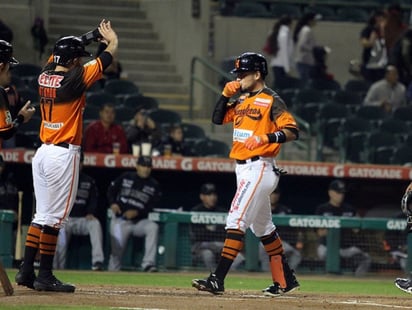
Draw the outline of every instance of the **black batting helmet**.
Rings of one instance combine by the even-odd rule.
[[[90,57],[91,53],[87,52],[84,45],[83,41],[79,37],[73,36],[67,36],[59,39],[56,43],[53,50],[54,62],[60,65],[65,66],[69,65],[73,59],[81,57]]]
[[[8,42],[3,40],[0,40],[0,61],[1,63],[5,63],[18,64],[18,61],[12,56],[13,54],[13,49],[12,45]]]
[[[267,63],[267,62],[264,56],[260,54],[251,52],[246,52],[237,57],[235,61],[235,67],[231,72],[231,73],[235,73],[255,71],[259,71],[262,75],[264,77],[268,74]]]

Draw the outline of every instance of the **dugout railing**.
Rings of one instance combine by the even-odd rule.
[[[353,267],[350,262],[341,259],[339,255],[339,249],[346,236],[340,230],[356,230],[360,238],[360,247],[372,257],[371,272],[402,271],[399,264],[394,261],[390,252],[385,249],[385,240],[391,242],[388,238],[396,238],[398,243],[404,245],[408,255],[406,261],[407,265],[406,270],[412,270],[412,235],[405,232],[406,220],[402,218],[360,218],[330,217],[299,215],[281,215],[273,217],[281,236],[285,240],[289,240],[297,235],[301,236],[304,246],[301,251],[303,260],[297,269],[300,273],[341,273],[353,271]],[[218,224],[225,225],[226,213],[202,213],[163,211],[149,213],[149,217],[160,225],[158,260],[159,270],[190,270],[203,268],[202,263],[195,259],[191,252],[190,225],[205,224],[211,225]],[[13,226],[14,216],[12,211],[0,210],[0,258],[6,267],[12,267],[14,255],[14,248]],[[91,269],[90,259],[91,249],[88,236],[73,236],[70,244],[66,269]],[[244,253],[246,259],[243,269],[247,271],[260,271],[259,250],[259,240],[248,230],[245,240]],[[131,238],[122,262],[124,270],[139,270],[144,242],[143,238]],[[327,240],[327,256],[325,261],[318,260],[316,256],[317,237],[315,231],[320,228],[328,229]],[[109,234],[107,231],[104,239],[106,264],[110,253]]]
[[[339,255],[339,249],[341,245],[341,238],[346,238],[345,234],[341,235],[341,229],[358,231],[360,238],[360,247],[371,255],[372,259],[371,271],[386,271],[390,269],[400,269],[399,265],[394,262],[390,251],[386,251],[384,241],[389,233],[399,237],[398,242],[403,243],[409,252],[407,262],[409,270],[412,270],[412,234],[406,234],[406,220],[399,218],[357,218],[296,215],[273,216],[274,221],[285,238],[292,230],[295,235],[299,231],[303,233],[305,246],[302,254],[303,260],[299,267],[299,271],[337,273],[341,273],[353,267],[350,263],[342,260]],[[221,213],[163,212],[152,212],[149,217],[160,224],[162,233],[159,244],[162,248],[160,260],[165,269],[178,269],[194,267],[191,250],[189,224],[225,224],[226,214]],[[258,252],[259,240],[248,230],[245,240],[244,254],[246,258],[244,269],[248,271],[260,271]],[[324,262],[317,260],[313,247],[317,242],[314,231],[319,228],[327,228],[327,256]]]

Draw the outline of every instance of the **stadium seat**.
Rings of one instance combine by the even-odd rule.
[[[410,105],[406,106],[404,106],[396,108],[393,112],[392,114],[392,118],[394,119],[406,121],[412,121],[412,106]]]
[[[136,108],[142,106],[144,109],[149,110],[155,110],[159,108],[159,104],[157,100],[155,98],[141,95],[139,94],[131,94],[133,95],[128,95],[124,98],[123,103],[124,106],[132,108]]]
[[[300,18],[302,14],[299,6],[294,4],[282,3],[276,3],[271,5],[271,12],[273,17],[278,18],[279,18],[284,15],[289,15],[291,18],[296,19]]]
[[[369,17],[369,13],[365,10],[361,8],[351,7],[342,7],[337,9],[337,18],[339,21],[356,22],[365,23],[368,21]]]
[[[384,147],[379,147],[374,151],[372,155],[372,159],[371,163],[376,164],[381,164],[388,165],[392,164],[393,159],[394,149],[393,147],[389,147],[383,146]]]
[[[356,111],[355,113],[358,117],[372,121],[375,126],[377,127],[382,120],[386,118],[387,115],[385,113],[381,107],[375,106],[360,106]]]
[[[364,154],[364,150],[365,140],[369,134],[365,132],[351,132],[347,137],[345,143],[343,147],[343,156],[341,160],[344,162],[348,162],[361,163],[366,162]]]
[[[194,154],[195,156],[214,157],[228,157],[230,150],[229,146],[225,143],[221,141],[212,139],[205,139],[195,143],[195,144],[193,148]]]
[[[409,132],[409,127],[406,122],[402,120],[390,119],[384,119],[379,125],[379,129],[380,131],[390,133],[396,136],[401,140],[405,140],[404,139]]]
[[[331,92],[335,92],[339,90],[341,90],[341,86],[338,81],[334,80],[316,79],[310,79],[308,83],[308,88],[316,89],[318,90]]]
[[[128,95],[135,94],[139,94],[139,89],[137,85],[133,82],[128,80],[117,79],[107,80],[104,86],[104,91],[110,93],[115,96],[119,99],[119,102],[122,102],[124,98]]]
[[[299,105],[305,104],[311,102],[321,103],[325,103],[328,102],[328,98],[321,90],[313,89],[302,89],[297,91],[294,104]]]
[[[359,154],[357,154],[363,150],[363,144],[360,151],[357,150],[358,142],[359,142],[358,137],[363,134],[367,135],[369,133],[374,129],[373,124],[369,120],[360,118],[355,116],[352,116],[342,121],[340,127],[338,131],[338,138],[337,138],[339,149],[339,154],[341,162],[345,162],[345,158],[349,153],[353,158],[357,158]],[[353,133],[355,133],[354,137],[350,138]],[[357,161],[352,159],[351,161]],[[351,139],[354,141],[349,141]],[[349,150],[346,149],[349,148]]]
[[[104,91],[101,91],[97,92],[93,92],[87,93],[86,98],[86,104],[89,105],[97,106],[98,107],[105,103],[111,103],[115,105],[119,104],[118,103],[118,99],[112,94]]]
[[[397,142],[398,141],[394,140],[393,134],[388,133],[379,131],[377,131],[370,133],[366,138],[364,148],[365,157],[368,162],[373,163],[375,162],[374,154],[377,149],[382,147],[393,148],[394,146]]]
[[[310,6],[305,7],[304,11],[307,12],[313,12],[322,16],[322,20],[324,20],[333,21],[337,19],[337,16],[335,10],[332,6],[322,5],[317,5],[313,6],[309,5]]]
[[[275,90],[281,91],[287,89],[303,89],[305,86],[305,81],[302,81],[301,79],[294,77],[289,76],[282,80],[282,83],[277,83],[276,86],[277,89]]]
[[[166,132],[170,126],[176,124],[181,124],[182,120],[180,114],[172,110],[164,109],[159,109],[155,110],[149,112],[150,119],[151,117],[159,127],[161,129]]]
[[[95,105],[86,105],[86,106],[83,112],[83,119],[90,120],[97,120],[101,117],[99,115],[100,107]]]
[[[356,109],[362,105],[363,99],[358,93],[346,90],[337,90],[332,97],[332,102],[344,105],[348,107],[351,111],[355,111]]]
[[[206,138],[206,136],[205,132],[203,128],[195,124],[186,123],[182,123],[181,126],[183,131],[183,135],[185,140],[192,140],[196,141],[201,140]]]
[[[371,83],[365,80],[361,79],[351,79],[346,82],[344,86],[344,90],[358,93],[363,97],[365,96],[371,84]]]
[[[271,17],[272,15],[267,8],[263,4],[249,1],[242,1],[237,3],[233,11],[233,15],[235,16],[242,17]]]
[[[407,165],[412,166],[412,146],[406,145],[396,148],[394,151],[392,159],[392,164],[401,165]]]

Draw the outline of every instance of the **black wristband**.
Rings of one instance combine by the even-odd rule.
[[[24,116],[20,114],[18,114],[16,118],[13,121],[13,127],[17,127],[16,128],[20,126],[24,121]]]
[[[267,134],[269,141],[269,143],[282,143],[286,142],[286,136],[284,132],[280,130],[278,131],[273,133]]]

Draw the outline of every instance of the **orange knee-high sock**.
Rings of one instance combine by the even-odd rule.
[[[40,236],[40,261],[39,276],[48,276],[52,274],[53,261],[55,253],[59,229],[56,229],[49,226],[44,226]]]
[[[219,279],[224,280],[234,260],[243,247],[244,241],[243,242],[244,234],[242,231],[229,229],[226,233],[226,237],[222,251],[220,260],[215,272],[216,275]]]
[[[33,265],[35,258],[37,252],[39,247],[40,237],[42,226],[35,223],[31,223],[29,227],[26,239],[25,245],[25,249],[23,262],[23,270],[29,272],[33,271]]]
[[[269,260],[272,276],[273,282],[278,282],[281,288],[285,288],[287,285],[283,268],[283,263],[282,259],[283,249],[282,242],[279,236],[275,230],[273,233],[267,236],[261,237],[261,241],[265,249],[269,256]]]

